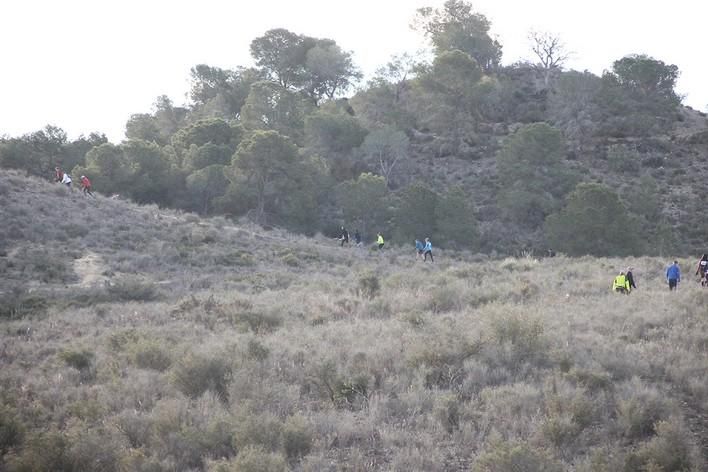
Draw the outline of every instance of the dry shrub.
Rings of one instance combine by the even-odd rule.
[[[242,412],[237,418],[233,434],[233,444],[236,449],[240,450],[248,446],[258,446],[270,451],[276,451],[280,449],[282,442],[283,425],[277,417],[269,413],[264,413],[256,414],[248,412]]]
[[[222,461],[211,464],[209,468],[209,472],[285,472],[288,468],[285,460],[281,455],[269,452],[260,447],[249,445],[240,451],[236,459],[231,461]]]
[[[78,370],[80,373],[82,380],[92,380],[95,376],[95,369],[94,362],[95,354],[87,349],[79,350],[66,349],[59,353],[59,357],[69,366]]]
[[[172,363],[172,355],[168,347],[161,342],[156,340],[150,340],[144,339],[132,345],[129,349],[129,354],[130,358],[135,365],[144,369],[150,369],[162,372],[168,369]]]
[[[475,462],[472,471],[475,472],[562,472],[563,468],[558,462],[548,455],[545,451],[536,449],[529,445],[525,444],[516,444],[504,442],[496,442],[488,446]]]
[[[432,287],[429,292],[429,297],[424,307],[434,313],[443,313],[455,310],[459,310],[462,306],[463,295],[460,288],[452,284],[445,284]]]
[[[636,378],[624,385],[619,394],[620,398],[617,407],[617,421],[625,436],[632,439],[640,439],[654,434],[656,423],[669,417],[671,413],[671,405],[664,394],[656,389],[646,385],[640,380]]]
[[[0,405],[0,454],[4,455],[8,450],[21,444],[24,434],[24,425],[22,424],[17,411],[5,405]]]
[[[645,470],[651,472],[686,471],[693,470],[693,466],[697,465],[692,458],[690,433],[682,428],[679,418],[672,418],[667,421],[660,421],[655,424],[656,436],[641,446],[638,451],[629,454],[626,460],[625,470]]]
[[[221,357],[207,357],[189,353],[186,357],[178,362],[172,373],[172,381],[176,388],[189,398],[194,399],[199,397],[207,391],[210,391],[216,395],[224,402],[228,402],[228,384],[230,380],[232,370],[229,362],[225,359]]]
[[[157,287],[153,282],[134,276],[124,276],[112,282],[107,288],[108,295],[111,301],[121,302],[130,301],[151,301],[157,299],[159,295]]]
[[[286,456],[290,459],[296,459],[307,455],[311,450],[313,443],[313,434],[310,427],[305,418],[300,415],[294,415],[287,419],[282,429],[282,440],[283,446]]]
[[[230,318],[232,323],[245,329],[257,334],[269,333],[275,330],[282,325],[283,321],[282,317],[274,310],[270,311],[255,311],[247,310],[245,311],[238,311],[231,313]]]
[[[250,339],[247,346],[247,350],[246,354],[249,359],[260,361],[266,360],[270,353],[270,351],[267,346],[266,346],[257,339]]]
[[[381,285],[379,277],[375,274],[371,272],[360,275],[357,283],[357,287],[356,291],[357,295],[370,300],[378,296],[381,290]]]
[[[16,319],[32,315],[43,314],[49,305],[49,300],[45,296],[35,293],[31,293],[19,287],[15,287],[0,295],[0,319]]]
[[[548,358],[548,341],[544,334],[543,322],[538,318],[520,313],[509,312],[498,314],[490,319],[490,331],[489,335],[492,346],[499,347],[491,353],[489,359],[492,363],[500,362],[512,369],[518,369],[522,363],[541,364]]]

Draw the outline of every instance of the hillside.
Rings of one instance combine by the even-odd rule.
[[[259,471],[391,470],[560,471],[704,470],[708,465],[708,322],[704,308],[708,295],[691,277],[693,260],[679,260],[686,276],[678,292],[668,293],[662,276],[667,261],[647,257],[631,259],[557,258],[492,259],[474,254],[436,251],[435,265],[415,260],[411,250],[340,247],[336,241],[288,234],[105,198],[89,199],[61,187],[7,172],[0,175],[0,316],[0,445],[2,470]],[[608,288],[616,271],[634,265],[639,289],[628,297],[612,294]]]

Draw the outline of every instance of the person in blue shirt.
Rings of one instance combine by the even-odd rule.
[[[416,239],[415,242],[416,254],[416,258],[423,258],[424,256],[424,247],[423,243],[419,240]]]
[[[432,249],[432,244],[429,239],[430,238],[425,238],[424,253],[424,261],[427,261],[428,254],[430,256],[431,262],[434,262],[433,258]]]
[[[680,270],[677,261],[674,261],[672,265],[667,268],[666,275],[667,281],[669,285],[669,289],[672,290],[676,289],[681,278],[680,275]]]

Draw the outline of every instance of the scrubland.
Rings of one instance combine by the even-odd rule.
[[[11,173],[0,176],[0,366],[0,469],[11,471],[321,471],[408,470],[537,471],[702,471],[708,469],[708,292],[691,278],[693,259],[679,258],[686,277],[676,293],[669,293],[662,275],[669,259],[525,258],[492,259],[482,255],[437,251],[435,265],[415,259],[412,248],[343,248],[321,236],[310,239],[258,228],[97,197],[93,199]],[[609,292],[613,276],[630,264],[634,268],[639,288],[628,297]]]

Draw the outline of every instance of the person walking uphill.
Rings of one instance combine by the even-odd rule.
[[[631,289],[630,284],[624,272],[620,272],[614,279],[612,288],[614,292],[626,294],[628,295]]]
[[[344,226],[341,226],[340,234],[340,238],[339,238],[341,242],[340,247],[343,247],[345,243],[349,244],[349,234],[347,230],[346,230]]]
[[[434,262],[432,251],[432,244],[429,239],[430,238],[425,238],[424,255],[424,261],[427,261],[428,254],[430,256],[431,262]]]
[[[629,284],[630,290],[633,290],[637,288],[634,280],[633,273],[633,267],[628,267],[626,273],[626,278]]]
[[[377,242],[376,240],[377,245],[380,250],[383,249],[384,245],[384,239],[381,233],[377,233]]]
[[[696,275],[700,275],[702,285],[705,285],[706,273],[708,270],[708,254],[703,254],[701,258],[698,262],[697,268],[695,274]]]
[[[668,267],[666,272],[666,276],[670,291],[676,289],[681,280],[680,273],[680,269],[677,261],[674,261],[672,265]]]
[[[71,190],[71,186],[72,180],[68,173],[64,173],[62,178],[61,183],[64,184]]]
[[[88,194],[92,197],[95,197],[94,196],[91,190],[91,186],[92,186],[90,181],[86,176],[82,175],[80,179],[80,181],[82,188],[84,194]]]

